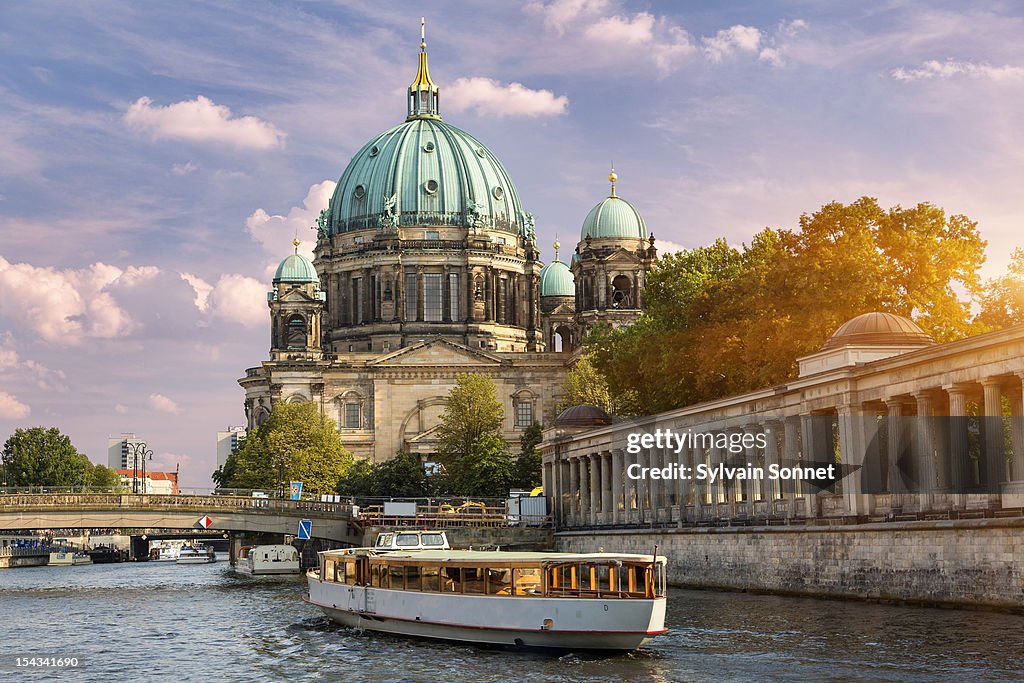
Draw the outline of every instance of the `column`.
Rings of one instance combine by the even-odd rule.
[[[614,498],[612,480],[612,454],[608,451],[604,451],[599,456],[601,460],[601,513],[602,521],[607,524],[613,522]]]
[[[917,410],[917,425],[915,457],[917,465],[919,492],[919,511],[926,511],[932,509],[932,493],[937,487],[935,460],[934,418],[933,414],[934,408],[932,394],[926,391],[922,391],[914,394]]]
[[[950,484],[953,495],[953,507],[962,508],[966,506],[966,490],[973,485],[973,476],[968,449],[967,422],[967,413],[966,408],[969,385],[956,384],[943,386],[949,397],[949,429]]]
[[[842,465],[853,467],[865,464],[866,442],[869,437],[866,433],[865,424],[868,420],[864,412],[871,413],[870,408],[866,411],[862,406],[849,404],[837,407]],[[870,504],[864,495],[860,475],[860,469],[843,487],[844,500],[849,514],[864,515],[870,512]]]
[[[647,511],[648,509],[647,500],[649,492],[649,479],[641,478],[633,480],[633,489],[638,521],[642,523],[647,520]],[[649,467],[649,452],[642,451],[636,455],[636,462],[640,467],[641,473],[644,467]]]
[[[685,517],[688,494],[692,487],[692,481],[687,481],[682,478],[686,467],[689,467],[690,453],[692,449],[692,445],[688,443],[671,459],[678,465],[677,477],[674,483],[674,503],[678,510],[677,516],[677,520],[680,524],[685,521]]]
[[[813,461],[817,461],[824,450],[821,446],[819,430],[815,423],[816,415],[801,415],[801,433],[802,437],[801,448],[801,466],[808,466]],[[805,509],[807,518],[818,518],[817,501],[817,488],[801,479],[801,488],[805,502]]]
[[[764,458],[764,467],[766,478],[764,482],[764,497],[768,502],[769,515],[775,513],[775,501],[781,497],[779,481],[768,478],[770,465],[779,465],[778,439],[780,422],[775,420],[769,420],[764,423],[764,431],[766,444]]]
[[[1003,419],[1002,420],[1001,380],[993,378],[986,378],[981,382],[984,394],[984,409],[983,430],[984,456],[985,460],[984,471],[985,490],[990,494],[999,494],[1001,490],[1001,484],[1006,478],[1006,464]]]
[[[750,443],[744,447],[745,464],[748,464],[756,468],[758,465],[758,448],[756,444],[756,437],[760,430],[759,425],[745,425],[743,431],[744,439]],[[761,489],[762,480],[748,479],[745,483],[745,497],[747,501],[747,510],[748,516],[753,517],[755,512],[754,507],[754,501],[762,498]]]
[[[589,492],[590,496],[589,504],[590,520],[590,524],[599,524],[599,518],[598,513],[601,503],[601,471],[600,454],[592,454],[587,457],[589,462],[590,472]]]
[[[890,399],[886,401],[888,434],[887,445],[887,490],[891,495],[891,508],[902,506],[902,499],[901,494],[907,491],[903,475],[903,457],[904,445],[903,404],[901,399]]]
[[[579,490],[579,511],[578,516],[579,524],[585,524],[589,522],[590,510],[589,474],[587,469],[588,463],[588,456],[582,455],[576,459],[576,464],[578,472]]]
[[[792,467],[798,464],[800,454],[799,431],[799,417],[790,416],[783,419],[783,459],[782,466],[787,467]],[[799,482],[793,479],[780,480],[780,496],[786,499],[787,517],[794,517],[797,513],[797,496],[802,493],[799,486]]]
[[[622,524],[623,516],[623,512],[626,508],[623,498],[623,482],[624,472],[623,451],[620,449],[615,449],[611,454],[612,463],[611,470],[611,522],[615,524]],[[620,499],[623,503],[620,507]]]
[[[649,475],[647,480],[648,514],[646,519],[650,519],[657,520],[660,501],[664,487],[664,483],[659,479],[655,479]],[[660,449],[651,449],[646,454],[647,466],[652,469],[659,467],[658,461],[661,455]]]
[[[575,457],[568,461],[569,469],[569,511],[570,524],[575,525],[578,523],[577,518],[577,495],[580,484],[579,471]]]

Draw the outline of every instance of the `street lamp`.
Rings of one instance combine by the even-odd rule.
[[[142,465],[141,469],[142,473],[142,494],[146,494],[145,476],[147,459],[151,460],[153,455],[153,451],[148,449],[146,442],[136,442],[128,445],[132,451],[133,461],[133,493],[139,493],[138,480],[135,475],[138,469],[140,458]]]

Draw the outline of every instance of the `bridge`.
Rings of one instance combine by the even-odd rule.
[[[348,504],[217,495],[173,495],[102,493],[61,493],[57,494],[0,494],[0,530],[81,529],[117,528],[126,529],[204,529],[198,520],[209,516],[209,529],[260,534],[296,534],[300,518],[312,520],[312,537],[350,545],[360,545],[363,539],[363,523],[354,516],[352,506]]]

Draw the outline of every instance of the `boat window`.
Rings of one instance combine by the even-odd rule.
[[[388,585],[391,589],[400,590],[405,590],[405,568],[400,565],[388,567],[388,574],[389,578]]]
[[[375,564],[371,566],[371,586],[380,587],[381,585],[381,572],[382,568],[380,564]]]
[[[439,567],[422,567],[421,572],[422,590],[425,591],[440,592],[439,575]]]
[[[463,568],[463,592],[467,594],[485,594],[485,578],[488,570],[481,568]]]
[[[443,592],[462,592],[461,585],[461,569],[458,567],[445,567],[442,573],[444,580],[442,584],[442,588]]]
[[[382,534],[378,537],[376,544],[377,547],[389,547],[392,541],[393,535],[394,534],[388,533]]]
[[[441,534],[432,533],[434,534],[421,534],[421,541],[424,546],[437,546],[439,547],[444,545],[444,536]]]
[[[421,590],[421,577],[420,568],[417,566],[408,566],[406,569],[406,590],[415,591]]]
[[[355,561],[347,561],[343,563],[339,563],[338,577],[339,576],[338,582],[342,582],[351,585],[355,585],[357,576],[356,573],[356,565]]]
[[[395,544],[398,547],[410,547],[420,545],[419,534],[403,533],[399,533],[397,537]]]
[[[330,559],[325,559],[324,566],[321,576],[324,581],[334,582],[337,581],[335,574],[336,568],[336,564],[334,560]]]
[[[487,590],[488,594],[511,595],[512,577],[511,579],[512,570],[508,569],[492,569],[486,569],[487,575]]]
[[[517,568],[513,570],[513,583],[514,587],[513,592],[514,595],[530,596],[541,594],[541,572],[540,568],[530,567],[528,568]]]

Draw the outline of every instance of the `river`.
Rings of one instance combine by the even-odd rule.
[[[606,657],[572,654],[557,656],[430,642],[355,631],[332,624],[301,599],[305,591],[303,578],[249,577],[237,574],[224,561],[208,565],[144,563],[0,570],[0,680],[52,680],[113,681],[131,680],[216,681],[524,681],[934,681],[947,680],[996,681],[1024,679],[1024,617],[1008,614],[893,606],[732,593],[672,590],[669,597],[668,633],[635,653]],[[51,667],[17,667],[15,657],[77,657],[79,665],[57,672]]]

